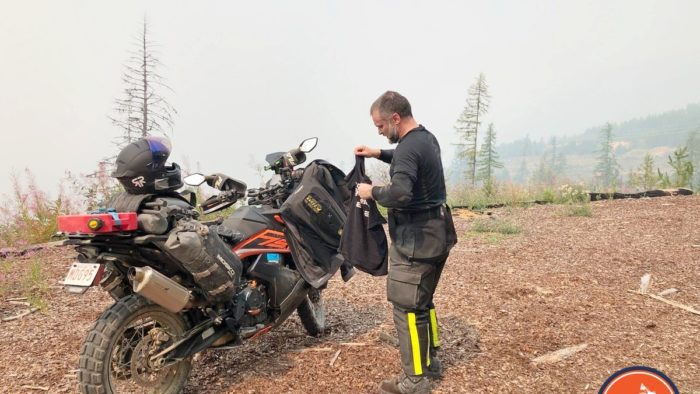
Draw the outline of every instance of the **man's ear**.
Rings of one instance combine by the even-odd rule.
[[[401,116],[397,113],[393,113],[391,116],[392,121],[394,125],[398,125],[399,124],[401,120]]]

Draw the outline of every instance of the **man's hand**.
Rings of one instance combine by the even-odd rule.
[[[372,198],[372,190],[373,186],[369,184],[365,183],[359,183],[357,186],[357,190],[358,196],[362,199],[367,200],[371,200]]]
[[[354,148],[354,154],[358,156],[361,156],[375,158],[379,158],[380,154],[381,153],[379,149],[370,148],[370,147],[363,145]]]

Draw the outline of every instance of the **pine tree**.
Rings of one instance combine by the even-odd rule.
[[[498,160],[499,158],[495,148],[496,133],[492,123],[490,123],[486,132],[485,139],[480,148],[477,165],[478,167],[478,171],[476,175],[477,179],[485,182],[491,180],[494,176],[495,169],[503,168],[503,163]]]
[[[662,187],[685,187],[689,186],[694,172],[694,168],[692,163],[689,159],[688,151],[688,147],[684,146],[677,149],[673,152],[673,156],[668,156],[668,163],[674,170],[673,178],[666,173],[661,173],[660,169],[657,170]]]
[[[484,74],[480,73],[475,82],[469,89],[466,105],[462,113],[458,119],[455,128],[459,137],[463,141],[459,144],[461,148],[458,152],[459,156],[467,159],[468,166],[466,175],[471,184],[475,185],[477,178],[477,151],[478,135],[483,117],[487,113],[490,102],[490,98]]]
[[[644,191],[654,190],[659,182],[659,178],[654,171],[654,161],[653,157],[650,153],[646,153],[644,157],[642,165],[635,171],[630,174],[630,184],[638,189],[642,189]]]
[[[550,150],[551,152],[549,157],[550,161],[550,167],[553,173],[556,178],[562,178],[564,173],[566,169],[566,158],[564,154],[560,151],[556,137],[552,137],[550,144]]]
[[[697,170],[700,169],[700,128],[696,128],[690,132],[688,138],[686,146],[688,147],[688,158],[692,164],[694,169],[694,173],[691,182],[691,187],[696,190],[700,190],[700,171]]]
[[[526,159],[524,157],[519,168],[515,177],[516,182],[521,183],[526,183],[529,175],[529,171]]]
[[[149,38],[148,23],[144,17],[142,30],[139,35],[136,50],[132,52],[127,61],[122,79],[125,85],[123,98],[117,98],[115,108],[116,116],[110,118],[114,125],[122,129],[122,133],[116,140],[117,146],[122,147],[135,140],[155,133],[167,135],[172,132],[173,122],[173,117],[177,112],[168,102],[160,92],[164,90],[170,90],[157,70],[161,65],[154,49],[154,45]]]
[[[614,189],[617,184],[620,172],[620,167],[616,160],[614,153],[612,126],[609,122],[601,130],[601,136],[598,162],[595,168],[595,177],[599,186],[606,190]]]
[[[559,146],[556,137],[552,137],[548,145],[543,152],[538,166],[533,173],[532,178],[532,182],[539,185],[554,186],[563,175],[566,167],[566,160],[564,154],[559,150]]]
[[[516,174],[515,181],[521,183],[525,183],[528,181],[529,171],[527,163],[527,158],[530,154],[530,151],[532,143],[528,134],[523,141],[522,160],[521,164]]]
[[[531,182],[538,185],[543,185],[552,186],[554,183],[554,176],[552,171],[550,155],[550,151],[545,151],[540,158],[539,164],[536,169],[532,172]]]

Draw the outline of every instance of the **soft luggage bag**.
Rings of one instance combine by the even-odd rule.
[[[295,258],[297,267],[304,278],[315,287],[320,286],[331,276],[335,273],[342,262],[342,257],[338,252],[341,236],[346,219],[343,203],[349,198],[349,193],[338,185],[338,181],[342,183],[345,175],[337,168],[323,161],[314,161],[306,167],[300,183],[281,207],[281,216],[287,224],[287,236],[292,238],[289,243]]]
[[[218,302],[230,301],[236,293],[242,271],[242,264],[237,255],[232,252],[223,240],[214,232],[210,232],[208,227],[193,220],[180,220],[175,228],[170,232],[167,240],[164,245],[164,250],[180,263],[187,271],[191,273],[196,284],[205,292],[208,299]]]

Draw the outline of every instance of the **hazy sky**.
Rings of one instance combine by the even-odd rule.
[[[607,121],[619,121],[681,107],[700,100],[700,2],[696,1],[301,1],[288,2],[72,1],[2,1],[0,12],[0,170],[0,193],[10,193],[10,172],[30,168],[44,189],[52,190],[65,170],[90,173],[100,158],[117,154],[111,141],[119,132],[108,119],[122,90],[121,73],[146,14],[164,66],[160,71],[174,92],[167,95],[180,114],[175,118],[172,160],[199,164],[204,172],[223,172],[254,185],[258,182],[250,161],[261,162],[268,152],[290,149],[305,137],[318,136],[321,142],[309,159],[324,158],[347,167],[354,160],[350,149],[360,143],[381,147],[389,146],[373,127],[367,110],[372,101],[386,89],[397,90],[410,99],[416,119],[439,137],[445,163],[450,163],[456,140],[453,126],[463,107],[468,89],[480,71],[485,73],[493,102],[486,122],[493,122],[501,143],[529,133],[532,137],[571,134]]]

